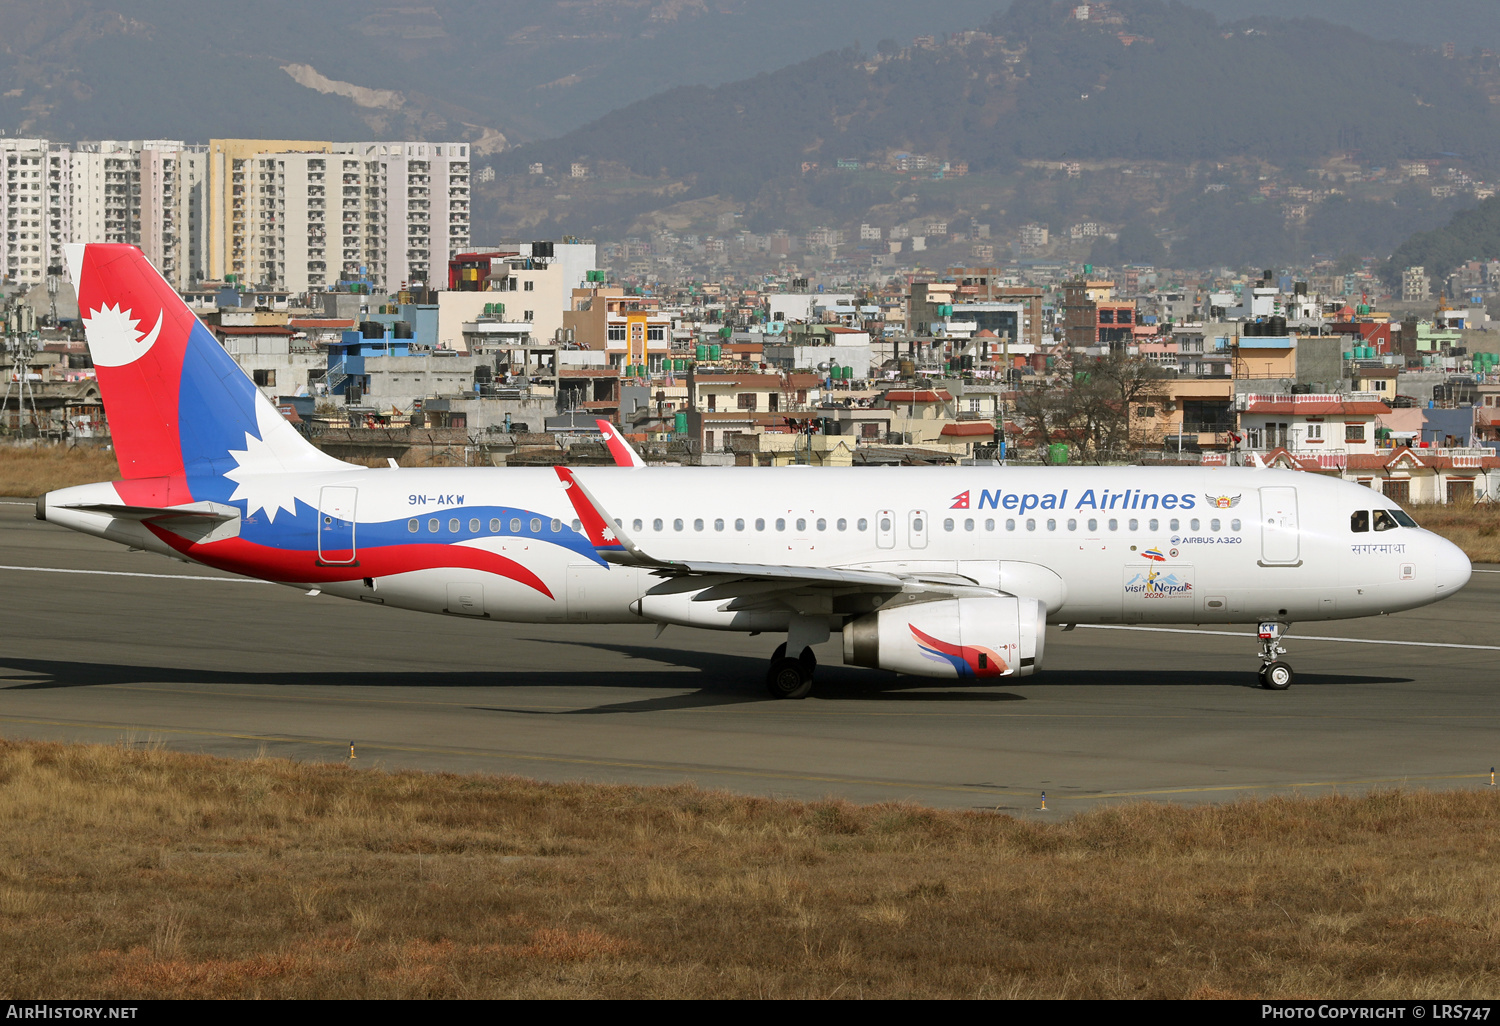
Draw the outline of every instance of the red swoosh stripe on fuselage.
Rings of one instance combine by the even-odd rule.
[[[317,552],[272,548],[236,538],[196,545],[181,537],[147,522],[146,526],[165,543],[200,563],[230,572],[268,580],[285,582],[328,583],[357,580],[367,577],[384,577],[426,569],[453,568],[475,569],[513,580],[555,600],[555,596],[536,574],[515,560],[469,545],[418,543],[359,550],[358,565],[320,565]]]

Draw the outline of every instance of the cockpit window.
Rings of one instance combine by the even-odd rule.
[[[1374,530],[1378,532],[1395,529],[1402,526],[1391,513],[1393,512],[1386,510],[1374,510],[1373,519]]]
[[[1351,531],[1358,533],[1369,532],[1370,511],[1364,510],[1357,510],[1351,516]]]
[[[1405,527],[1416,528],[1419,526],[1413,518],[1403,510],[1394,509],[1386,511],[1400,524]]]

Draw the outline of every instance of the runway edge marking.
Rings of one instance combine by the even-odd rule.
[[[1377,639],[1369,639],[1288,634],[1288,637],[1300,642],[1331,642],[1411,647],[1425,647],[1493,651],[1500,651],[1500,646]],[[1227,636],[1254,640],[1255,635],[1243,632],[1104,624],[1077,624],[1079,628],[1180,634],[1210,636]]]
[[[269,584],[269,582],[253,578],[239,577],[213,577],[200,575],[162,574],[97,570],[93,569],[75,569],[9,565],[0,565],[0,571],[14,571],[115,576],[177,580],[204,581],[227,583]]]

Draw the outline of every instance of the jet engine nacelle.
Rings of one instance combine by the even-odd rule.
[[[930,677],[978,679],[1029,675],[1040,667],[1045,639],[1046,606],[1035,598],[1001,596],[951,599],[899,606],[871,613],[847,623],[843,630],[844,663]]]

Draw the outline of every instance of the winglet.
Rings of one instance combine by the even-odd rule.
[[[603,419],[597,419],[596,423],[617,466],[623,467],[640,468],[647,466],[645,462],[623,437],[616,426]]]
[[[601,556],[616,555],[616,561],[638,564],[664,565],[641,551],[625,533],[620,521],[609,518],[599,503],[568,467],[555,465],[554,469],[565,488],[569,499],[590,542]]]
[[[1255,469],[1263,470],[1268,468],[1258,452],[1254,451],[1250,453]]]

